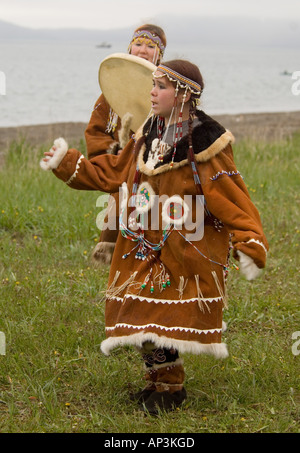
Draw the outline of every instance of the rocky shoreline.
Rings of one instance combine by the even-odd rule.
[[[278,141],[290,136],[295,132],[300,130],[300,111],[294,112],[261,113],[213,115],[214,118],[233,133],[237,141],[244,139],[251,139],[255,141]],[[66,123],[58,123],[0,128],[0,152],[4,152],[11,142],[22,139],[33,146],[37,146],[45,144],[50,146],[55,138],[62,136],[67,140],[70,145],[74,146],[82,139],[84,139],[84,132],[87,124],[79,122],[68,122]]]

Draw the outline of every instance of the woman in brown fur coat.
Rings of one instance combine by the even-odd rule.
[[[186,352],[197,354],[205,353],[224,359],[228,354],[226,344],[222,343],[223,313],[226,303],[225,289],[229,252],[239,261],[240,270],[250,281],[258,276],[265,265],[268,246],[262,227],[258,211],[251,201],[245,183],[234,163],[232,150],[233,136],[212,118],[196,108],[204,86],[200,70],[190,62],[175,60],[159,66],[154,74],[151,95],[153,115],[118,156],[112,155],[99,156],[89,161],[77,150],[69,149],[63,139],[57,140],[42,162],[43,169],[52,169],[56,176],[75,189],[96,190],[115,192],[122,187],[122,198],[120,205],[120,229],[112,262],[106,296],[106,337],[100,348],[107,355],[112,348],[122,345],[133,345],[142,352],[145,362],[147,386],[132,397],[140,402],[142,408],[152,414],[157,414],[159,410],[170,410],[180,405],[186,397],[183,362],[179,354]]]
[[[89,123],[85,132],[86,145],[88,158],[91,159],[95,156],[108,153],[117,154],[127,143],[130,136],[128,130],[123,138],[120,133],[122,129],[122,120],[113,110],[102,93],[96,102]],[[144,24],[135,30],[131,41],[128,48],[129,55],[130,54],[149,61],[157,65],[162,60],[166,45],[166,37],[164,31],[156,25],[150,24]],[[98,265],[110,265],[118,233],[118,219],[107,216],[105,219],[106,226],[101,233],[99,241],[92,254],[93,262]],[[114,212],[118,211],[118,196],[113,193],[110,199],[110,203],[115,203],[116,208]],[[127,129],[124,126],[123,130]]]

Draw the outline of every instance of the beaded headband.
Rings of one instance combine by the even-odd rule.
[[[133,43],[138,39],[147,39],[153,42],[158,48],[162,57],[163,54],[165,49],[164,43],[163,45],[161,38],[158,35],[154,34],[147,30],[140,30],[135,32],[134,31],[133,37],[130,43],[128,50],[130,50]]]
[[[177,82],[181,88],[188,88],[192,93],[197,95],[200,96],[202,91],[202,89],[200,85],[192,80],[167,67],[163,65],[159,65],[156,71],[154,72],[159,71],[163,73],[163,75],[161,76],[155,75],[155,73],[153,73],[154,78],[158,78],[162,77],[167,76],[169,80],[173,82]]]

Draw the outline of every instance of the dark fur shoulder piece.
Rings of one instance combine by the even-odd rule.
[[[194,152],[195,156],[207,149],[226,132],[225,128],[212,118],[202,111],[197,111],[196,115],[198,120],[192,131],[192,139]],[[157,136],[157,120],[149,119],[145,125],[143,131],[146,136],[146,150],[143,159],[146,163],[152,142]],[[179,163],[187,158],[188,142],[188,136],[186,135],[177,143],[177,149],[174,161]],[[164,157],[163,162],[158,163],[155,168],[157,168],[171,161],[173,151],[173,147]]]

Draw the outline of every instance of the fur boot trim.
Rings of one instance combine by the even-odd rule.
[[[106,265],[110,265],[115,246],[115,243],[105,242],[99,242],[94,249],[92,253],[92,260],[93,264],[99,266]]]

